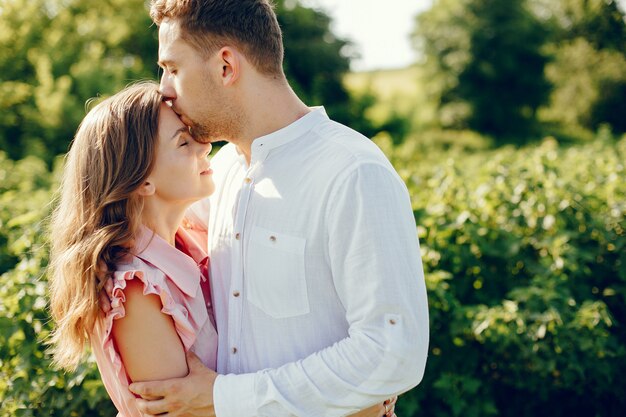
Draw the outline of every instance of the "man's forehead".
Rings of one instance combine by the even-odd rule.
[[[172,21],[168,20],[164,20],[159,27],[159,58],[161,58],[161,55],[167,55],[171,54],[171,50],[176,44],[180,42],[180,29],[179,25]]]

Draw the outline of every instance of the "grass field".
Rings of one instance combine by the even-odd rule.
[[[382,122],[393,114],[403,116],[412,121],[414,125],[422,125],[432,120],[434,110],[427,100],[424,87],[424,82],[418,66],[411,66],[406,68],[363,72],[355,72],[347,74],[344,80],[346,87],[356,95],[370,93],[377,98],[376,104],[370,109],[369,117],[376,122]]]

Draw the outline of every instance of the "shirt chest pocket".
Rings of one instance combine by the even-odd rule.
[[[309,312],[309,306],[305,274],[304,254],[306,239],[275,232],[259,227],[254,226],[251,230],[245,275],[247,300],[265,313],[275,318],[287,318],[305,314]]]

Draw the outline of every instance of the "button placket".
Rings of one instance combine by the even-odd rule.
[[[256,164],[246,171],[242,184],[241,192],[239,198],[234,225],[232,261],[233,262],[231,286],[231,293],[233,296],[229,305],[229,314],[231,318],[229,332],[229,343],[231,347],[231,355],[229,355],[229,360],[230,364],[229,369],[236,372],[240,370],[240,355],[236,355],[237,349],[241,342],[241,331],[243,308],[243,298],[240,291],[243,287],[244,273],[244,267],[243,238],[245,231],[245,222],[247,209],[249,205],[254,181],[252,174]]]

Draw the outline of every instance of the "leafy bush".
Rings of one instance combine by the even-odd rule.
[[[0,405],[0,416],[104,416],[114,416],[115,411],[103,387],[93,361],[87,361],[75,374],[67,374],[50,368],[50,357],[45,352],[45,347],[42,343],[51,329],[46,298],[46,283],[43,272],[47,262],[47,250],[45,245],[44,220],[49,213],[54,179],[43,161],[32,156],[14,163],[0,151]]]
[[[559,416],[574,415],[615,416],[626,407],[626,383],[621,376],[626,370],[626,241],[624,237],[626,206],[625,172],[626,138],[616,141],[607,134],[586,145],[560,149],[552,139],[535,148],[487,150],[451,147],[445,152],[412,140],[394,148],[389,136],[381,135],[378,139],[410,189],[422,246],[431,314],[431,347],[423,384],[401,398],[398,404],[398,416]],[[111,416],[115,414],[92,360],[87,362],[74,375],[53,371],[42,343],[51,328],[46,310],[44,269],[47,261],[42,220],[47,216],[55,180],[42,161],[32,158],[13,163],[0,153],[0,390],[1,416]]]
[[[546,73],[550,81],[554,86],[550,105],[541,111],[544,120],[559,123],[564,126],[581,126],[591,129],[596,129],[603,123],[609,123],[615,131],[622,132],[626,131],[626,123],[623,116],[626,105],[626,95],[624,91],[626,84],[626,75],[623,69],[626,65],[626,55],[612,50],[596,50],[591,43],[582,38],[577,38],[568,43],[561,45],[556,52],[555,59],[546,69]]]
[[[618,416],[626,409],[624,373],[626,369],[626,241],[625,236],[626,192],[625,184],[626,137],[617,143],[609,137],[581,147],[559,148],[554,140],[546,140],[539,148],[505,149],[477,153],[416,151],[409,144],[395,149],[383,144],[408,186],[412,195],[427,277],[431,318],[431,349],[424,382],[399,403],[399,415],[460,416]]]

